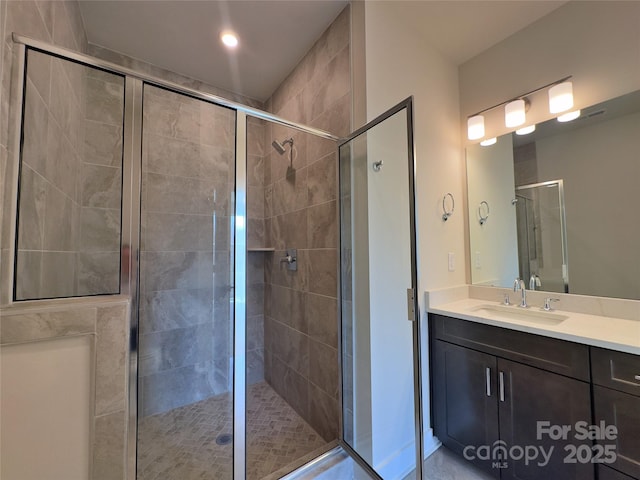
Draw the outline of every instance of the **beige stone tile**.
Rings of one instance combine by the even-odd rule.
[[[150,212],[145,214],[146,219],[141,238],[141,248],[146,251],[211,251],[215,247],[218,251],[229,247],[229,218],[216,219],[215,243],[213,237],[213,217],[209,215],[197,215],[156,213]]]
[[[119,85],[111,82],[106,82],[93,78],[86,78],[86,92],[87,96],[85,117],[86,119],[105,123],[116,126],[121,126],[123,122],[124,102],[124,84]]]
[[[302,376],[292,369],[284,362],[276,356],[272,356],[272,385],[274,388],[294,410],[304,418],[309,418],[309,402],[308,381]]]
[[[76,206],[70,197],[67,196],[51,184],[47,185],[44,223],[43,250],[70,252],[76,250],[77,217]]]
[[[124,305],[109,307],[99,307],[97,311],[96,331],[97,335],[96,341],[95,406],[95,415],[99,416],[118,411],[124,410],[126,406],[126,400],[125,396],[128,364],[127,360],[128,350],[128,308]]]
[[[323,343],[337,349],[338,331],[337,308],[337,299],[330,297],[308,293],[306,295],[306,317],[308,320],[308,332],[311,339]]]
[[[350,47],[347,45],[324,67],[319,71],[316,74],[306,87],[304,93],[305,111],[307,115],[306,120],[310,121],[316,118],[326,111],[337,101],[350,92],[351,87],[350,64]]]
[[[247,191],[247,214],[249,218],[264,218],[265,214],[264,187],[248,186]]]
[[[336,249],[325,249],[323,250],[308,250],[308,262],[306,266],[309,285],[308,286],[308,292],[335,297],[337,290],[337,270]]]
[[[28,250],[41,250],[43,245],[44,231],[44,221],[46,205],[47,182],[27,165],[23,165],[21,177],[21,191],[19,207],[18,241],[18,248]]]
[[[351,94],[349,93],[337,100],[326,110],[316,118],[310,120],[309,124],[315,127],[329,132],[339,137],[347,137],[352,130],[351,123]]]
[[[83,207],[80,214],[80,224],[79,247],[80,251],[85,252],[119,252],[120,248],[120,233],[121,213],[119,209],[103,209]]]
[[[123,134],[122,127],[89,120],[85,120],[84,151],[84,161],[87,163],[117,167],[122,167],[122,148]]]
[[[265,166],[264,157],[261,155],[248,155],[247,162],[247,184],[250,186],[264,186],[264,172]]]
[[[31,167],[37,172],[46,177],[47,141],[46,143],[48,129],[49,117],[47,107],[38,93],[31,80],[26,81],[24,116],[22,161]]]
[[[42,298],[49,298],[70,297],[76,295],[76,254],[72,252],[45,252],[42,253],[42,266],[40,292]]]
[[[7,12],[5,32],[5,41],[11,42],[10,36],[12,32],[17,32],[29,37],[51,43],[52,38],[34,1],[11,1],[7,2]]]
[[[126,416],[124,410],[95,418],[92,472],[91,478],[94,480],[122,480],[125,476],[125,442]]]
[[[51,72],[51,56],[35,51],[29,50],[27,57],[27,78],[32,82],[45,104],[49,102],[50,94]]]
[[[337,208],[335,200],[307,208],[307,226],[308,238],[307,242],[308,248],[336,248],[338,245]]]
[[[76,51],[81,51],[80,47],[76,42],[64,3],[65,2],[57,1],[53,3],[53,39],[54,43],[60,46]]]
[[[307,183],[308,193],[308,205],[315,205],[333,200],[337,197],[337,174],[336,155],[333,153],[327,155],[309,166]]]
[[[89,207],[93,207],[119,209],[121,204],[122,192],[122,170],[119,168],[85,164],[82,168],[82,206]]]
[[[307,333],[308,329],[308,318],[306,314],[306,299],[303,292],[286,287],[276,285],[272,285],[269,290],[270,298],[270,308],[269,315],[274,319],[300,332]]]
[[[87,51],[87,40],[83,21],[81,15],[79,6],[77,1],[66,1],[64,2],[72,32],[75,38],[75,44],[79,46],[80,51],[85,52]]]
[[[3,311],[3,317],[0,327],[1,340],[2,344],[27,342],[70,335],[87,334],[95,333],[97,309],[92,307],[84,307],[60,312],[53,312],[13,315]]]
[[[321,389],[330,396],[336,399],[338,398],[338,389],[339,385],[338,378],[338,355],[336,349],[314,340],[309,340],[309,381]]]
[[[44,176],[68,197],[74,200],[78,197],[76,190],[78,182],[78,176],[81,169],[81,160],[75,148],[70,142],[68,138],[55,121],[50,120],[48,127],[48,136],[39,141],[44,142],[47,150]]]
[[[119,293],[120,269],[120,252],[93,252],[89,253],[77,253],[77,288],[76,295],[80,296],[104,294],[114,294]]]
[[[338,437],[338,401],[328,395],[322,390],[312,383],[308,383],[309,391],[309,423],[326,441],[330,441]]]
[[[27,251],[19,250],[17,256],[15,287],[15,295],[17,300],[37,299],[41,297],[40,281],[42,269],[42,252],[38,251]],[[2,260],[5,261],[8,256],[8,250],[3,249],[3,256]]]

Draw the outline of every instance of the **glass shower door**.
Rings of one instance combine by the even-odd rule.
[[[367,464],[382,479],[421,478],[421,422],[419,395],[419,338],[415,292],[416,287],[413,167],[414,163],[412,128],[412,100],[408,99],[358,131],[340,147],[341,278],[343,439],[347,449]]]
[[[145,84],[143,94],[142,161],[138,397],[138,441],[137,480],[194,478],[223,480],[233,478],[233,349],[234,219],[236,111],[168,90]]]

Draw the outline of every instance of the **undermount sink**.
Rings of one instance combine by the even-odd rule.
[[[472,312],[478,313],[490,317],[509,320],[524,321],[538,324],[553,325],[559,324],[570,317],[554,312],[543,311],[535,307],[521,308],[522,307],[491,304],[484,304],[468,309]]]

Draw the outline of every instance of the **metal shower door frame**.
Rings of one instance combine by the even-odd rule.
[[[252,116],[338,143],[340,138],[326,131],[290,121],[276,115],[211,94],[205,93],[106,61],[24,36],[13,32],[12,39],[17,46],[18,66],[23,75],[27,48],[43,53],[125,77],[125,109],[123,119],[123,172],[121,254],[120,294],[130,296],[129,321],[130,325],[128,400],[128,421],[127,425],[125,479],[132,480],[136,478],[138,401],[138,373],[140,250],[140,237],[143,107],[143,85],[151,85],[213,104],[231,109],[236,112],[236,135],[234,237],[234,302],[233,341],[234,349],[233,436],[233,480],[246,480],[246,272],[247,256],[246,241],[247,209],[247,116]],[[12,171],[10,188],[17,188],[18,174]],[[46,300],[47,304],[58,304],[66,302],[68,298]],[[9,285],[14,285],[13,264],[10,264],[9,274]],[[11,236],[15,237],[15,223],[12,222]],[[22,115],[16,120],[21,123]]]
[[[410,96],[341,140],[338,145],[338,185],[340,185],[340,159],[339,150],[342,146],[401,111],[406,110],[407,132],[408,170],[409,176],[408,181],[411,264],[411,289],[413,293],[412,298],[408,299],[409,307],[413,306],[412,333],[414,384],[414,422],[415,428],[416,462],[415,479],[422,480],[424,454],[421,365],[421,337],[419,301],[417,293],[418,285],[417,251],[415,182],[416,174],[416,166],[414,134],[413,96]],[[343,388],[342,361],[342,336],[340,333],[338,349],[340,365],[339,376],[340,386],[340,445],[373,479],[382,480],[380,476],[344,439],[342,420],[343,416],[343,403],[342,394]],[[340,244],[338,250],[338,306],[340,323],[339,328],[341,333],[343,324],[341,303],[342,282],[341,255],[342,249]],[[338,214],[337,223],[341,226],[341,209],[338,200],[337,205]]]

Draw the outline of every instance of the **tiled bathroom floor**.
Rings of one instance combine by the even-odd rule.
[[[215,439],[221,434],[232,432],[231,404],[232,398],[230,394],[224,394],[193,404],[142,419],[138,431],[138,480],[227,480],[232,478],[232,444],[218,445]],[[325,441],[265,382],[247,387],[247,480],[258,480],[327,445]]]

